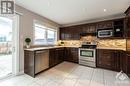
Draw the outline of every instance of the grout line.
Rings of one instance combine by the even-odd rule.
[[[104,69],[103,71],[102,69],[103,73],[103,82],[104,86],[106,86],[105,79]]]
[[[89,85],[90,86],[92,82],[92,80],[94,76],[94,69],[93,69],[90,80]]]

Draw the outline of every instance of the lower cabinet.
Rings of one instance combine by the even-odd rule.
[[[65,55],[64,60],[67,61],[71,62],[78,63],[78,59],[79,57],[78,52],[78,48],[67,47],[66,49],[65,47]]]
[[[128,74],[130,77],[130,52],[126,52],[126,56],[123,60],[123,68],[126,74]]]
[[[108,69],[116,71],[118,71],[122,70],[121,67],[121,62],[120,62],[122,55],[122,51],[121,50],[117,50],[103,49],[97,49],[97,67],[101,68]]]
[[[53,48],[55,49],[50,49],[49,52],[49,67],[52,67],[62,62],[63,62],[64,58],[64,48]]]

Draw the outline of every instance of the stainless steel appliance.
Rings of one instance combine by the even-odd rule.
[[[35,74],[36,74],[48,68],[49,68],[49,50],[44,50],[40,51],[36,51],[35,64]]]
[[[107,37],[112,37],[114,34],[113,28],[108,28],[106,29],[98,29],[97,31],[97,35],[98,33],[97,37],[101,38],[104,37],[102,38]]]
[[[96,67],[96,45],[88,44],[84,45],[83,44],[81,48],[79,48],[79,64],[92,67]]]

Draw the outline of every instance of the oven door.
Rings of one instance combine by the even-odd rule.
[[[99,38],[104,37],[112,37],[113,35],[113,30],[99,30],[98,33],[98,37],[101,37]]]
[[[95,49],[80,49],[79,52],[79,59],[81,60],[94,61],[95,63]]]

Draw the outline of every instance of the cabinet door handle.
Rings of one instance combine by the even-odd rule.
[[[130,56],[128,53],[127,56]]]
[[[58,50],[63,50],[61,49],[55,49]]]

